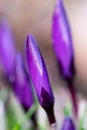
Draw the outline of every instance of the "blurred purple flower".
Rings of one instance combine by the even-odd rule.
[[[50,119],[50,123],[53,123],[54,121],[54,120],[51,114],[53,114],[52,112],[54,111],[50,109],[53,109],[54,99],[53,92],[52,92],[50,83],[48,75],[44,61],[39,49],[35,40],[33,36],[31,35],[30,34],[27,38],[26,48],[28,49],[26,51],[27,55],[28,65],[30,73],[31,78],[33,83],[35,87],[36,92],[40,103],[42,107],[46,110],[47,114],[51,116]],[[47,113],[52,113],[50,114]]]
[[[75,126],[71,118],[70,117],[66,117],[63,123],[61,130],[76,130]]]
[[[15,81],[13,85],[13,89],[15,94],[23,107],[25,111],[29,111],[27,110],[32,106],[34,102],[34,98],[33,91],[31,87],[31,86],[28,74],[27,73],[26,69],[23,63],[22,57],[20,53],[17,53],[16,58],[16,64],[15,77]]]
[[[15,62],[15,57],[16,53],[14,41],[12,34],[12,33],[9,26],[6,22],[7,21],[4,21],[0,22],[0,63],[6,75],[6,76],[10,76],[11,77],[12,76],[14,72]]]
[[[54,51],[56,55],[59,65],[60,72],[62,76],[67,82],[68,83],[68,87],[70,91],[72,98],[73,105],[75,110],[75,114],[77,115],[78,108],[77,105],[76,97],[74,88],[73,87],[73,78],[75,74],[74,61],[73,62],[74,57],[73,53],[72,42],[71,34],[69,24],[65,10],[63,4],[62,0],[57,0],[57,2],[53,16],[52,23],[52,39]]]
[[[72,42],[70,29],[66,14],[63,4],[62,0],[57,0],[57,2],[55,10],[53,15],[52,26],[52,35],[53,45],[56,56],[57,57],[60,68],[61,73],[64,79],[69,80],[71,81],[75,73],[75,71],[73,61],[73,53]]]

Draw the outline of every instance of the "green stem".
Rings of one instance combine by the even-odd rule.
[[[20,129],[22,125],[22,123],[23,125],[26,120],[31,118],[33,114],[37,109],[38,105],[37,107],[37,104],[34,104],[25,115],[21,122],[18,122],[14,128],[12,129],[15,130],[20,130]]]

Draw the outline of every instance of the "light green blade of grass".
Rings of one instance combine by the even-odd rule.
[[[68,102],[65,106],[63,110],[64,114],[64,118],[65,117],[71,116],[72,111],[71,104]]]
[[[22,130],[24,126],[22,125],[26,124],[27,120],[28,122],[29,120],[33,114],[37,109],[38,108],[38,104],[36,102],[29,110],[23,117],[22,120],[18,121],[14,128],[12,129],[15,130]]]
[[[12,92],[7,102],[6,103],[6,118],[7,126],[8,130],[12,130],[14,128],[15,124],[17,124],[18,121],[22,119],[24,114],[22,109],[21,106],[18,101],[15,97],[13,93]]]

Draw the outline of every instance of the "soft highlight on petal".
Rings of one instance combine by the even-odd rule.
[[[70,29],[66,14],[63,4],[64,3],[60,0],[57,0],[57,2],[55,10],[53,15],[52,24],[52,37],[54,50],[60,66],[61,70],[61,72],[64,78],[68,77],[68,78],[70,77],[71,79],[74,74],[73,59],[73,55],[72,42]]]
[[[36,92],[40,103],[42,107],[43,106],[46,109],[47,108],[51,105],[49,104],[53,104],[54,100],[54,98],[51,87],[47,72],[45,64],[42,56],[35,40],[33,36],[32,35],[28,35],[27,40],[26,46],[27,48],[27,52],[26,50],[27,55],[28,65],[32,81],[35,87]],[[45,95],[47,96],[42,96]],[[49,99],[50,97],[50,101]]]
[[[34,37],[31,35],[30,34],[27,38],[27,48],[32,49],[30,50],[33,52],[30,52],[34,55],[33,56],[32,58],[32,54],[31,57],[32,59],[34,57],[34,61],[36,66],[37,67],[40,74],[42,75],[43,71],[42,73],[43,67],[42,69],[43,65],[42,67],[41,56],[39,52],[38,53],[38,49],[35,39],[34,41]],[[33,43],[35,44],[32,44]],[[31,45],[28,45],[29,44]],[[29,47],[30,47],[31,48],[29,48]]]

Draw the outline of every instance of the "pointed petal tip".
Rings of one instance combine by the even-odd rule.
[[[32,34],[28,34],[26,41],[26,48],[28,48],[31,41],[35,41],[34,40],[34,36]],[[33,43],[34,42],[32,42],[32,43]]]
[[[6,19],[1,19],[0,22],[0,30],[4,30],[8,32],[12,33],[11,27],[9,23]]]
[[[63,130],[67,130],[65,129],[70,130],[76,130],[75,125],[71,117],[66,117],[63,122],[62,129]]]
[[[26,45],[27,52],[31,52],[33,56],[36,52],[36,56],[37,54],[40,55],[39,53],[39,49],[36,41],[33,35],[31,34],[30,34],[27,36]]]
[[[56,7],[60,6],[63,2],[63,0],[56,0]]]

